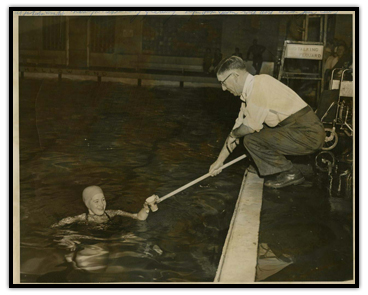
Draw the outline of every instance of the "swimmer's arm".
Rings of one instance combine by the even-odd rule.
[[[107,213],[112,217],[116,216],[117,215],[121,216],[128,217],[139,220],[146,220],[148,216],[149,210],[148,206],[144,206],[138,213],[131,213],[120,210],[111,210],[107,210]]]
[[[135,219],[137,219],[137,214],[135,214],[127,212],[120,210],[111,210],[113,211],[112,216],[112,217],[117,215],[121,216],[128,217]],[[109,215],[109,212],[108,213]]]
[[[81,221],[86,219],[86,215],[84,212],[83,214],[76,216],[72,217],[68,217],[63,219],[56,223],[51,226],[53,228],[61,227],[67,225],[74,224],[72,223],[77,223]]]

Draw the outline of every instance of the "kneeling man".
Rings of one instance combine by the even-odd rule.
[[[218,65],[217,76],[223,90],[227,90],[235,96],[239,96],[242,103],[239,114],[234,126],[225,143],[217,159],[211,166],[209,171],[213,176],[221,173],[221,166],[239,142],[239,138],[243,138],[244,145],[256,165],[261,176],[272,176],[265,182],[265,186],[273,188],[281,188],[286,186],[299,184],[303,182],[304,178],[300,171],[294,167],[290,160],[285,159],[285,155],[305,155],[313,153],[321,149],[325,138],[325,134],[323,125],[310,107],[291,89],[276,79],[268,75],[258,75],[254,76],[247,72],[244,61],[240,57],[233,56],[224,60]]]

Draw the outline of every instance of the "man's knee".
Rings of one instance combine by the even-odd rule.
[[[319,150],[322,149],[323,145],[325,144],[326,134],[323,128],[319,133],[318,136],[318,140],[316,152],[317,151]]]
[[[254,132],[256,133],[249,134],[244,136],[243,141],[243,145],[244,143],[245,148],[249,149],[250,148],[258,148],[262,142],[261,138],[260,137],[258,132]]]
[[[243,137],[243,143],[246,148],[252,141],[252,136],[251,138],[250,134],[246,135]]]
[[[311,140],[311,146],[313,150],[314,148],[314,152],[320,150],[323,146],[325,142],[326,136],[326,135],[323,124],[320,122],[318,118],[317,117],[314,123],[315,124],[311,124],[312,131],[314,135],[313,138],[313,140]]]

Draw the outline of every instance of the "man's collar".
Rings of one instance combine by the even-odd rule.
[[[245,80],[245,82],[243,88],[242,95],[240,97],[241,100],[243,101],[247,100],[246,99],[250,94],[252,90],[253,86],[253,84],[254,76],[249,73],[248,74]]]

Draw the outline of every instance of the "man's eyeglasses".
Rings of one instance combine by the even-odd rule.
[[[220,81],[222,86],[225,86],[226,88],[225,81],[233,74],[235,73],[231,73],[222,81]]]

